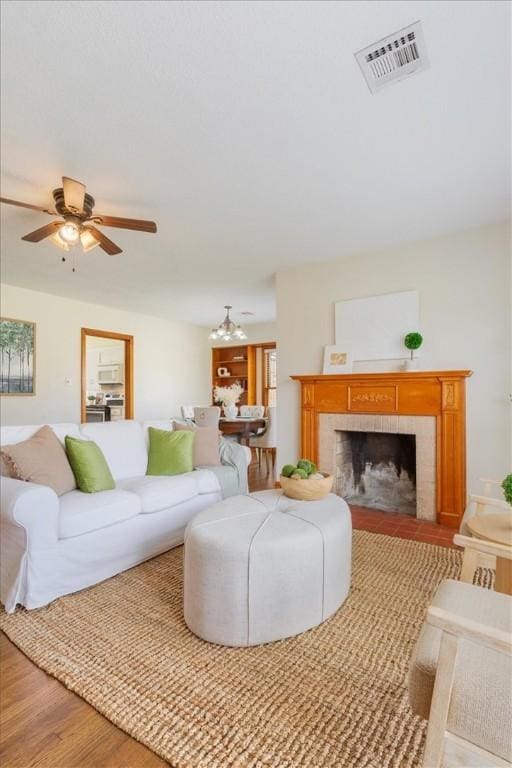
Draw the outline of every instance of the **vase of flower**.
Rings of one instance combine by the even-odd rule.
[[[229,419],[236,418],[238,412],[238,408],[236,404],[240,399],[243,392],[243,388],[239,382],[235,382],[231,386],[227,387],[216,386],[214,389],[214,402],[223,405],[225,417]]]

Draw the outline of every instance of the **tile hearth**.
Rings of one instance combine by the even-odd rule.
[[[453,542],[453,538],[456,531],[452,528],[438,524],[434,522],[418,520],[399,513],[392,513],[350,504],[353,528],[409,540],[418,541],[431,544],[459,549]]]

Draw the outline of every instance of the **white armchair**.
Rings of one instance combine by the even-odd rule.
[[[482,494],[470,494],[467,506],[462,519],[459,532],[463,535],[469,535],[469,530],[466,522],[476,515],[485,514],[494,514],[500,511],[510,511],[510,507],[503,497],[500,483],[491,479],[481,478],[480,481],[483,485]]]
[[[467,522],[475,516],[493,514],[506,511],[510,512],[510,507],[504,499],[493,498],[489,495],[501,489],[499,482],[482,477],[483,495],[470,494],[469,501],[463,516],[459,531],[464,536],[468,538],[471,534]],[[459,580],[472,583],[476,569],[480,567],[495,568],[495,557],[487,552],[471,547],[466,546]]]
[[[414,712],[429,721],[422,768],[478,768],[510,767],[512,759],[512,695],[510,683],[512,676],[512,597],[480,587],[445,579],[441,584],[429,609],[412,657],[409,678],[409,701]]]

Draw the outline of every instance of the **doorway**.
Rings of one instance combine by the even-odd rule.
[[[111,421],[133,418],[133,336],[114,332],[87,328],[81,328],[81,423],[91,421]]]
[[[254,349],[255,363],[254,370],[255,386],[252,388],[256,395],[256,403],[264,405],[266,407],[276,405],[277,378],[277,351],[275,342],[270,342],[266,343],[258,344],[253,345]]]

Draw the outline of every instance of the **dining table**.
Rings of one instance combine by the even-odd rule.
[[[238,417],[232,418],[221,417],[219,421],[219,428],[224,435],[237,435],[241,443],[245,445],[249,445],[250,437],[265,429],[269,420],[265,417],[258,418],[250,417]]]

